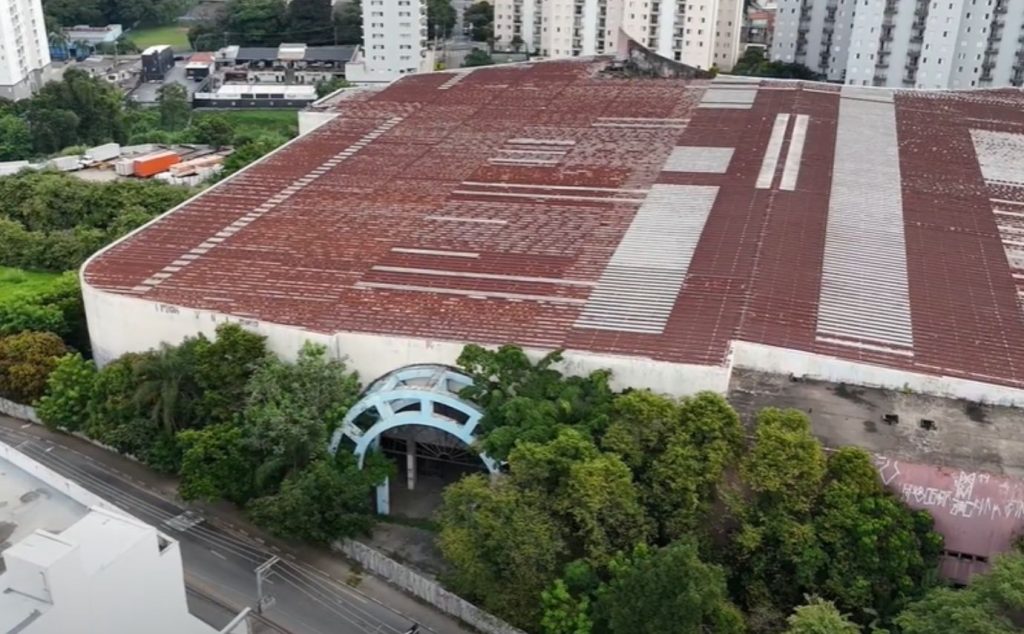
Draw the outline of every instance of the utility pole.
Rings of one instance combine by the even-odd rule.
[[[264,594],[263,582],[268,577],[272,567],[281,560],[278,556],[274,556],[255,569],[257,586],[257,603],[256,610],[257,614],[262,614],[264,607],[268,608],[273,604],[275,600],[273,596]]]

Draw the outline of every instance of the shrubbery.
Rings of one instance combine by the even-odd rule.
[[[827,457],[802,411],[765,409],[758,416],[753,443],[747,443],[738,415],[721,396],[705,392],[679,401],[641,390],[613,393],[606,371],[583,377],[564,377],[554,369],[557,353],[533,364],[514,346],[492,351],[468,345],[458,362],[476,381],[464,394],[484,408],[482,448],[507,460],[508,475],[495,485],[476,475],[447,487],[440,515],[440,546],[452,567],[447,580],[454,589],[524,629],[555,634],[673,632],[777,632],[787,627],[787,616],[811,594],[824,598],[859,624],[891,626],[894,618],[935,583],[935,573],[942,542],[927,513],[911,511],[882,485],[868,453],[848,447]]]
[[[368,457],[370,468],[359,470],[347,455],[336,458],[327,454],[327,438],[360,392],[359,381],[342,363],[328,359],[324,348],[307,344],[295,363],[286,363],[267,353],[264,339],[235,325],[221,325],[214,340],[201,336],[145,353],[125,355],[99,370],[79,355],[63,356],[50,376],[46,394],[36,408],[42,420],[52,428],[80,432],[123,453],[130,454],[160,471],[181,474],[180,492],[184,499],[225,499],[249,508],[254,519],[275,533],[287,537],[324,541],[368,530],[372,523],[369,489],[387,475],[389,463]]]

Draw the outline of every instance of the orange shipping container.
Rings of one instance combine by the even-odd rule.
[[[135,159],[134,164],[134,174],[136,177],[145,178],[168,170],[170,166],[178,163],[182,160],[177,153],[170,151],[164,151],[143,156]]]

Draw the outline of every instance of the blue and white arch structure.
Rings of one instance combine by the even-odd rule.
[[[368,450],[377,448],[384,433],[397,428],[409,426],[421,426],[447,433],[469,447],[474,445],[482,412],[477,406],[459,397],[459,392],[472,384],[472,378],[447,366],[432,364],[407,366],[393,371],[377,380],[365,390],[362,397],[348,412],[341,424],[332,436],[329,448],[334,455],[346,441],[354,446],[353,451],[361,468]],[[390,511],[389,483],[386,479],[377,489],[377,513],[386,514]],[[499,473],[500,464],[481,452],[480,460],[492,475]],[[407,461],[410,473],[409,486],[413,488],[415,477],[415,441]]]

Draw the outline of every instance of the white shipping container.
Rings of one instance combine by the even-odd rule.
[[[48,163],[51,167],[64,172],[77,170],[81,168],[81,155],[74,155],[72,156],[64,156],[51,159]]]
[[[5,176],[15,174],[22,170],[30,167],[29,161],[20,161],[0,162],[0,176]]]
[[[115,170],[118,175],[126,177],[134,175],[134,159],[124,158],[115,162]]]
[[[121,155],[121,148],[120,144],[114,143],[108,143],[88,149],[85,154],[86,159],[92,161],[104,161],[116,158]]]

